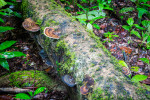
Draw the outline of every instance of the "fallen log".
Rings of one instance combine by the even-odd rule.
[[[44,50],[47,54],[53,66],[57,71],[58,75],[61,77],[68,74],[74,78],[77,89],[70,87],[67,89],[70,93],[70,97],[74,100],[87,99],[91,100],[108,99],[132,99],[136,100],[145,99],[149,100],[150,88],[138,83],[131,82],[129,78],[128,78],[122,73],[121,69],[118,64],[118,60],[115,59],[108,50],[104,47],[100,41],[100,38],[95,36],[93,32],[87,32],[84,26],[83,26],[78,22],[58,4],[53,0],[22,0],[21,8],[23,13],[23,18],[25,19],[30,17],[33,20],[41,27],[40,32],[35,32],[37,33],[30,32],[30,35],[35,38],[38,43]],[[56,38],[49,38],[47,34],[52,34]],[[52,32],[44,35],[44,31],[47,32]],[[52,28],[48,31],[46,28],[48,27]],[[58,33],[56,37],[54,33]],[[94,84],[93,82],[94,79]]]

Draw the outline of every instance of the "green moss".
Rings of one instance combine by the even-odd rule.
[[[32,71],[18,71],[10,74],[9,79],[9,80],[11,84],[9,85],[13,86],[20,87],[30,86],[34,84],[35,87],[39,87],[43,86],[47,87],[48,86],[55,86],[56,83],[49,77],[43,72],[31,70]]]
[[[59,68],[61,72],[65,73],[67,71],[69,73],[73,70],[69,70],[74,66],[75,62],[75,53],[70,51],[68,48],[68,47],[64,40],[59,40],[61,41],[57,42],[55,51],[59,54],[61,54],[58,56],[63,56],[63,59],[60,63],[59,61],[60,65],[60,68]],[[58,52],[62,52],[63,54],[63,55],[60,53]]]
[[[41,25],[42,24],[42,20],[41,19],[37,19],[36,24]]]

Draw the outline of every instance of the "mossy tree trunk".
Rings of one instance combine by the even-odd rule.
[[[72,100],[87,98],[93,100],[99,100],[100,98],[111,99],[117,99],[121,98],[126,99],[132,98],[133,99],[148,99],[147,89],[144,89],[143,85],[136,84],[130,81],[130,79],[125,76],[121,71],[120,67],[118,65],[117,60],[113,57],[111,55],[101,43],[99,38],[94,35],[94,33],[87,32],[85,28],[78,22],[74,19],[58,4],[53,0],[23,0],[21,5],[24,19],[30,17],[39,24],[41,28],[40,33],[30,33],[36,40],[40,46],[44,49],[53,65],[56,69],[60,76],[67,74],[69,74],[74,77],[77,85],[77,92],[72,91]],[[83,82],[85,75],[92,77],[95,81],[94,86],[90,87],[88,95],[80,95],[80,87],[85,83]],[[61,35],[60,39],[54,39],[46,37],[43,32],[45,27],[51,27],[62,32],[59,34]],[[70,90],[75,90],[71,88]]]

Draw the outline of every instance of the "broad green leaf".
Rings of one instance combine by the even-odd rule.
[[[83,5],[78,4],[77,5],[78,7],[85,11],[87,10],[82,6]]]
[[[0,15],[9,15],[9,14],[2,12],[0,12]]]
[[[128,25],[132,26],[134,22],[133,18],[128,18],[127,22],[128,24]]]
[[[99,9],[99,11],[102,11],[104,7],[104,5],[99,3],[98,5]]]
[[[150,36],[148,36],[147,41],[147,43],[150,43]]]
[[[141,36],[138,31],[135,31],[134,28],[131,32],[131,34],[133,34],[137,36],[137,37],[141,39]]]
[[[4,68],[8,70],[9,70],[9,66],[7,60],[5,59],[0,59],[0,65]]]
[[[97,28],[95,29],[100,29],[100,26],[96,24],[93,24],[93,27]]]
[[[93,20],[98,17],[101,17],[98,19],[103,18],[105,17],[103,16],[107,15],[103,12],[99,12],[98,10],[91,10],[93,11],[89,11],[88,14],[88,20]],[[82,15],[75,16],[75,18],[83,20],[87,20],[86,14],[82,14]],[[94,15],[94,16],[93,17],[93,15]]]
[[[137,24],[134,24],[136,28],[143,30],[144,30],[146,29],[142,27]]]
[[[44,91],[45,89],[45,87],[41,87],[39,88],[34,92],[34,96]]]
[[[121,67],[127,67],[128,69],[128,65],[122,60],[119,60],[119,65],[120,63]]]
[[[149,59],[147,58],[139,58],[140,60],[148,64],[149,64]]]
[[[124,13],[135,10],[133,7],[124,7],[126,8],[122,8],[119,12],[120,13]]]
[[[138,18],[142,18],[142,15],[148,13],[148,11],[146,9],[142,8],[137,8],[138,12]]]
[[[32,98],[33,95],[33,92],[31,91],[29,92],[28,92]]]
[[[22,14],[16,13],[18,12],[13,12],[13,14],[19,18],[23,17],[20,15]]]
[[[9,5],[16,5],[14,3],[10,2],[6,2],[8,6]]]
[[[24,99],[30,99],[32,98],[28,95],[24,93],[19,93],[15,95],[17,96],[13,98]]]
[[[145,35],[142,30],[142,34],[143,42],[145,42],[149,36],[149,35],[145,33]]]
[[[147,28],[148,28],[149,25],[150,27],[150,21],[146,20],[144,20],[143,22],[142,20],[142,25]]]
[[[121,26],[126,30],[128,30],[128,31],[132,28],[129,26],[125,25]]]
[[[8,51],[4,52],[0,52],[0,58],[4,58],[7,59],[16,57],[25,56],[27,56],[23,53],[18,51],[13,51],[11,52]]]
[[[0,26],[0,33],[10,30],[15,29],[13,27],[5,26],[6,27]]]
[[[11,40],[13,41],[6,41],[0,44],[0,51],[5,49],[11,46],[17,42],[15,41]]]
[[[137,66],[132,66],[131,69],[131,71],[138,72],[140,68]]]
[[[148,76],[144,75],[136,75],[132,77],[131,81],[137,82],[141,81],[146,80]]]
[[[0,17],[0,22],[4,23],[3,19],[1,18]]]
[[[87,30],[92,32],[93,30],[93,28],[91,24],[89,22],[87,25]]]
[[[113,11],[113,8],[112,8],[108,6],[106,7],[102,8],[104,9],[111,10]]]
[[[148,4],[140,4],[148,7],[150,7],[150,5]]]
[[[0,8],[6,5],[7,4],[4,0],[0,0]]]

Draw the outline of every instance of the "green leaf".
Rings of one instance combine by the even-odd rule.
[[[9,15],[9,14],[2,12],[0,12],[0,15]]]
[[[5,49],[11,46],[17,42],[15,41],[11,40],[13,41],[6,41],[0,44],[0,51]]]
[[[7,4],[4,0],[0,0],[0,8],[6,5]]]
[[[5,26],[6,27],[0,26],[0,33],[10,30],[15,29],[13,27]]]
[[[147,41],[147,43],[150,43],[150,36],[148,36]]]
[[[13,12],[13,14],[19,18],[22,18],[21,14],[17,13],[18,12]]]
[[[104,7],[104,5],[99,3],[98,5],[99,9],[99,11],[102,11]]]
[[[140,68],[137,66],[132,66],[131,69],[131,71],[138,72]]]
[[[127,25],[133,26],[134,21],[133,18],[128,18],[127,23],[129,24]]]
[[[148,28],[149,25],[150,27],[150,21],[146,20],[143,20],[142,23],[143,26],[147,28]]]
[[[33,96],[33,92],[31,91],[29,92],[28,92],[31,97]]]
[[[148,7],[150,7],[150,5],[148,4],[140,4]]]
[[[93,30],[93,28],[91,24],[89,22],[87,25],[87,30],[92,32]]]
[[[4,23],[3,19],[1,18],[0,17],[0,22]]]
[[[100,26],[96,24],[93,24],[93,27],[97,28],[95,29],[100,29]]]
[[[126,30],[128,30],[128,31],[132,28],[129,26],[125,25],[121,26]]]
[[[142,30],[142,34],[143,42],[145,42],[149,36],[149,35],[145,33],[145,35]]]
[[[143,8],[137,8],[138,12],[138,18],[142,18],[142,15],[148,13],[148,11]]]
[[[77,5],[78,7],[85,11],[87,10],[82,6],[83,5],[78,4]]]
[[[0,58],[4,58],[7,59],[16,57],[25,56],[27,56],[23,53],[18,51],[13,51],[11,52],[8,51],[4,52],[0,52]]]
[[[141,81],[146,80],[148,76],[144,75],[136,75],[132,77],[131,81],[137,82]]]
[[[13,98],[24,99],[30,99],[32,98],[28,95],[24,93],[19,93],[15,95],[17,96]]]
[[[126,8],[122,8],[119,12],[120,13],[124,13],[135,10],[133,7],[124,7]]]
[[[127,67],[128,69],[128,65],[122,60],[119,60],[119,65],[120,63],[121,67]]]
[[[45,87],[41,87],[39,88],[34,92],[34,96],[44,91],[45,89]]]
[[[136,28],[143,30],[144,30],[146,29],[142,27],[137,24],[134,24]]]
[[[0,59],[0,65],[4,68],[8,70],[9,70],[9,66],[7,60],[5,59]]]
[[[131,34],[133,34],[137,36],[137,37],[141,39],[141,35],[137,32],[139,31],[135,31],[134,28],[131,32]]]
[[[148,64],[149,64],[149,59],[147,58],[139,58],[140,60]]]

